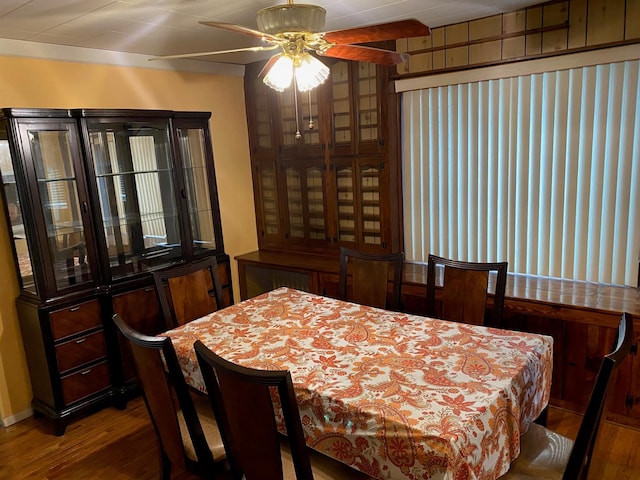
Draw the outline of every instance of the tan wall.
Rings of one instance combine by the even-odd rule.
[[[66,62],[7,57],[0,57],[0,107],[65,108],[120,108],[207,111],[212,113],[211,128],[225,248],[231,257],[257,249],[257,244],[243,83],[243,77],[200,74]],[[15,299],[19,292],[11,251],[9,236],[2,208],[0,212],[0,358],[0,419],[5,420],[21,416],[30,408],[31,388],[15,306]],[[237,269],[232,261],[234,292],[238,295]]]

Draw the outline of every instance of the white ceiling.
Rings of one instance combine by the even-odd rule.
[[[287,2],[285,0],[0,0],[0,39],[11,39],[13,45],[36,45],[51,44],[155,56],[212,51],[260,45],[260,41],[249,36],[201,25],[199,21],[229,22],[256,29],[255,13],[262,8]],[[510,11],[541,2],[520,0],[305,0],[327,9],[326,31],[335,30],[416,17],[431,28]],[[199,57],[197,61],[244,64],[264,58],[270,53],[249,53]],[[0,53],[9,53],[6,46]]]

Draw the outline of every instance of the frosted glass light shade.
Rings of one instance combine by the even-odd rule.
[[[308,53],[305,53],[302,57],[299,63],[295,68],[295,77],[298,90],[302,92],[310,90],[317,87],[327,79],[330,71],[329,68],[320,61]]]
[[[304,4],[290,4],[286,5],[279,5],[265,8],[259,11],[256,16],[256,20],[259,31],[274,35],[287,32],[308,32],[317,33],[324,30],[326,14],[326,10],[320,6]]]
[[[269,87],[281,92],[290,86],[294,75],[294,68],[293,59],[289,56],[282,54],[278,54],[278,59],[269,70],[262,81]]]

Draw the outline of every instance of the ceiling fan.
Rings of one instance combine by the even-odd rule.
[[[260,39],[268,45],[234,49],[154,57],[150,60],[184,58],[250,51],[256,52],[274,50],[280,48],[281,51],[269,59],[259,75],[268,86],[281,92],[290,85],[294,76],[298,90],[305,91],[314,88],[328,78],[329,69],[311,53],[321,56],[387,65],[395,65],[408,59],[408,54],[356,44],[419,36],[426,36],[430,34],[429,27],[414,19],[403,20],[342,30],[324,32],[326,10],[320,6],[308,4],[295,4],[291,0],[286,4],[273,6],[262,9],[256,13],[257,30],[235,24],[205,21],[200,23],[204,25],[249,35]]]

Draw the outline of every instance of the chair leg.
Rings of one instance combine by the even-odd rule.
[[[547,426],[548,410],[548,405],[533,422],[535,423],[545,427]]]

